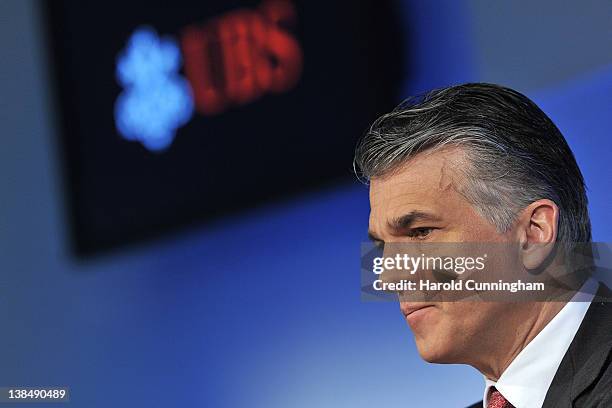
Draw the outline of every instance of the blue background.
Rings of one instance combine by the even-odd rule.
[[[325,190],[285,200],[123,252],[77,261],[69,253],[59,161],[54,141],[56,108],[52,107],[39,1],[3,0],[0,4],[0,261],[0,385],[68,385],[71,389],[73,407],[279,407],[464,406],[481,398],[483,378],[470,367],[429,365],[419,359],[410,333],[395,304],[361,302],[359,295],[359,244],[365,237],[368,212],[367,188],[357,183],[329,187]],[[567,136],[587,180],[595,241],[612,241],[610,206],[612,103],[611,5],[607,2],[560,3],[555,1],[498,3],[452,0],[401,3],[404,28],[414,43],[408,52],[412,80],[405,82],[403,96],[434,87],[469,81],[498,82],[515,88],[534,98]]]

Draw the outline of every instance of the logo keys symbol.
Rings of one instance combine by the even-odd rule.
[[[175,42],[168,38],[159,38],[152,28],[142,27],[134,32],[125,48],[118,58],[116,73],[117,79],[125,89],[118,98],[115,105],[115,120],[118,130],[125,139],[140,142],[150,151],[160,151],[168,147],[174,139],[177,128],[188,122],[193,112],[193,98],[191,89],[187,81],[178,73],[181,63],[181,53]]]

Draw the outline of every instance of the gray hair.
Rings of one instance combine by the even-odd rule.
[[[354,162],[355,172],[360,179],[367,181],[372,178],[387,175],[414,156],[426,151],[433,151],[449,146],[459,146],[464,150],[470,165],[463,169],[468,181],[461,192],[482,216],[491,222],[500,233],[509,230],[520,211],[538,199],[551,199],[559,208],[559,217],[557,241],[569,243],[568,250],[574,243],[591,241],[591,226],[588,212],[585,182],[574,156],[562,134],[545,113],[527,97],[511,89],[493,84],[471,83],[431,91],[425,95],[405,101],[391,112],[382,116],[375,121],[357,145]]]

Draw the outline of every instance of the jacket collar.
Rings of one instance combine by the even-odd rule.
[[[600,284],[599,288],[578,331],[560,365],[549,389],[543,407],[568,407],[593,383],[600,373],[612,348],[612,292],[604,284]]]

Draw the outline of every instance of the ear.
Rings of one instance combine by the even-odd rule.
[[[542,199],[532,203],[521,212],[517,221],[517,238],[520,245],[521,256],[523,264],[526,269],[533,270],[539,268],[548,257],[554,249],[557,237],[558,227],[559,208],[553,201],[546,199]]]

